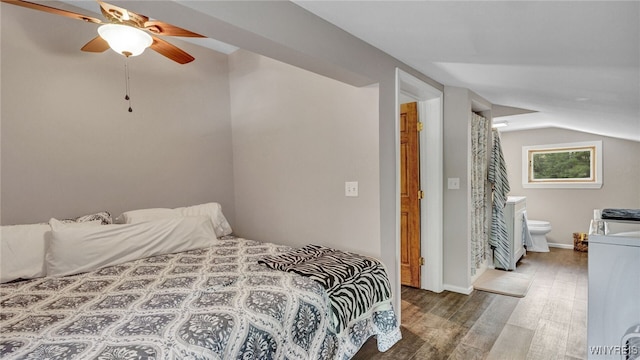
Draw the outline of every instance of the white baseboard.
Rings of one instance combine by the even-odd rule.
[[[549,248],[550,247],[566,249],[572,249],[574,248],[572,244],[568,244],[552,243],[548,243]]]
[[[444,290],[463,294],[465,295],[469,295],[474,290],[473,286],[466,288],[461,287],[447,284],[444,284]]]

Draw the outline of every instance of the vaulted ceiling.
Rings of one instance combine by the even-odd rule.
[[[548,127],[556,127],[632,140],[640,142],[640,2],[636,1],[346,1],[307,1],[293,0],[295,4],[385,52],[444,85],[469,88],[495,105],[524,109],[522,114],[497,117],[494,122],[507,122],[506,131]],[[65,3],[97,13],[98,7],[95,1],[66,0]],[[212,39],[198,43],[228,53],[236,48]],[[493,115],[510,115],[497,108]],[[176,0],[186,6],[195,4],[188,1]]]
[[[546,127],[558,127],[640,141],[640,2],[634,1],[296,1],[296,4],[384,51],[443,84],[468,88],[495,104],[527,109],[535,112],[494,119],[509,122],[504,131]]]

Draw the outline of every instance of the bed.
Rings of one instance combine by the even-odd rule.
[[[216,235],[204,246],[197,245],[187,250],[142,256],[135,254],[136,259],[96,266],[92,270],[68,275],[47,257],[47,263],[56,275],[0,284],[0,356],[4,359],[313,359],[350,359],[370,336],[376,336],[379,350],[385,351],[401,338],[399,326],[389,298],[372,302],[354,316],[337,325],[335,305],[325,284],[296,272],[274,269],[258,262],[288,258],[295,248],[245,239],[210,231]],[[61,228],[50,241],[46,256],[57,249],[56,236],[65,233],[65,253],[78,253],[85,259],[83,245],[74,244],[68,234],[82,234],[84,243],[88,233],[103,233],[108,226],[94,227]],[[115,230],[138,229],[142,226],[155,226],[156,220],[133,225],[125,225]],[[201,217],[184,217],[190,221],[212,224]]]

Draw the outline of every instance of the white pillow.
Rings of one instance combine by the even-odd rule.
[[[204,215],[210,217],[214,226],[216,233],[219,237],[229,235],[232,233],[232,228],[223,214],[220,203],[213,202],[204,204],[178,208],[174,209],[177,211],[183,216],[191,216]]]
[[[219,203],[212,202],[204,204],[178,208],[174,209],[162,208],[155,208],[135,210],[129,211],[122,214],[115,219],[116,223],[130,224],[165,218],[187,216],[194,216],[205,215],[210,217],[214,226],[215,231],[218,237],[221,237],[232,233],[232,228],[224,216]]]
[[[50,224],[32,224],[5,226],[0,227],[0,282],[2,283],[18,279],[31,279],[46,276],[45,257],[46,241],[51,229]],[[74,223],[68,223],[67,226],[100,226],[102,220],[97,220],[88,222]]]
[[[157,255],[179,252],[212,246],[217,240],[210,218],[203,216],[197,217],[177,217],[124,225],[104,225],[93,228],[73,228],[59,222],[52,222],[52,231],[51,242],[46,254],[47,270],[47,276],[60,276],[81,273],[108,266]]]
[[[143,222],[180,216],[177,211],[173,209],[165,208],[148,208],[150,209],[145,209],[129,211],[125,212],[116,218],[115,221],[116,224],[129,224]]]
[[[0,229],[0,281],[2,283],[22,278],[27,279],[35,278],[44,276],[46,272],[44,266],[45,244],[45,233],[51,230],[49,224],[29,224],[25,225],[2,226]]]

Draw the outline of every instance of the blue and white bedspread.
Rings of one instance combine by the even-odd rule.
[[[142,259],[78,275],[56,278],[51,277],[0,285],[0,357],[6,359],[284,359],[347,359],[352,357],[368,338],[375,335],[380,349],[385,350],[400,339],[399,325],[389,301],[374,304],[362,315],[346,324],[343,331],[336,333],[333,323],[331,305],[327,291],[316,281],[293,273],[272,270],[258,264],[259,259],[288,252],[288,247],[237,238],[227,238],[209,248]]]

